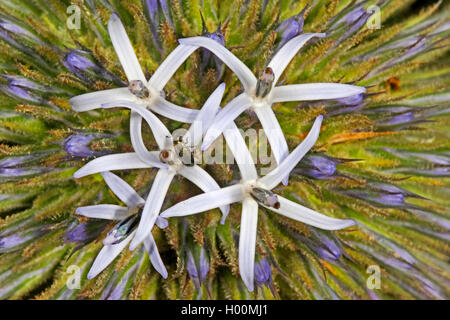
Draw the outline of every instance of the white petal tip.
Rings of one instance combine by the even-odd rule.
[[[69,100],[69,104],[74,110],[76,107],[76,98],[78,97],[74,97]]]
[[[224,225],[226,221],[226,219],[228,215],[229,212],[228,211],[225,215],[225,212],[222,216],[221,221],[220,219],[220,224]]]
[[[182,39],[178,39],[178,42],[181,44],[187,45],[186,44],[187,41],[189,44],[189,40],[186,38],[180,38]]]
[[[109,23],[112,23],[117,20],[120,20],[119,15],[118,17],[117,12],[116,14],[115,12],[111,14],[109,20],[108,24]]]
[[[156,222],[157,226],[161,229],[163,229],[167,227],[168,227],[168,222],[167,220],[160,216],[160,218],[159,216]]]
[[[83,176],[81,172],[80,171],[79,169],[78,171],[76,171],[73,175],[74,178],[81,178]]]
[[[245,284],[249,292],[253,292],[254,290],[254,285],[251,285]]]
[[[356,221],[352,220],[346,220],[347,222],[345,227],[350,227],[356,225]]]
[[[94,274],[90,272],[89,274],[88,272],[87,279],[89,280],[93,279],[96,275],[97,274]]]
[[[329,228],[326,229],[330,230],[340,230],[356,225],[356,222],[353,220],[348,219],[346,220],[341,220],[340,222]]]
[[[289,177],[287,177],[283,179],[282,182],[283,185],[286,186],[289,184]]]

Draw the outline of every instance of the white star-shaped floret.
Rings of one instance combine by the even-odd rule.
[[[124,27],[120,19],[116,14],[112,14],[108,23],[108,29],[111,40],[129,82],[129,87],[118,88],[79,95],[70,99],[70,104],[75,111],[87,111],[102,108],[103,103],[112,106],[123,106],[127,107],[127,103],[137,106],[141,109],[145,109],[150,110],[173,120],[190,123],[194,120],[198,113],[198,110],[191,109],[178,106],[168,101],[161,95],[163,88],[183,62],[185,61],[196,48],[195,46],[180,45],[172,51],[151,77],[149,81],[147,81],[138,60]],[[140,130],[132,130],[130,133],[132,145],[141,158],[145,155]],[[137,112],[131,112],[130,119],[130,127],[135,129],[141,126],[142,118]],[[148,163],[154,166],[153,162]]]
[[[319,116],[315,121],[309,133],[302,143],[298,146],[281,162],[279,166],[263,177],[258,177],[255,170],[247,170],[246,175],[239,183],[216,191],[209,192],[190,198],[175,205],[163,212],[160,216],[164,218],[186,216],[202,212],[241,201],[242,207],[239,247],[239,265],[241,277],[249,290],[253,292],[254,284],[254,263],[258,210],[258,204],[279,214],[315,227],[328,230],[337,230],[354,225],[354,221],[331,218],[273,193],[271,190],[277,186],[291,171],[316,142],[318,138],[323,117]],[[242,146],[240,150],[234,151],[241,153],[250,153],[246,147]]]
[[[159,151],[149,151],[145,149],[147,156],[159,163],[158,167],[167,166],[165,168],[158,170],[150,191],[145,203],[136,233],[131,242],[130,249],[134,250],[145,238],[148,231],[152,229],[160,211],[166,194],[172,180],[176,174],[183,176],[198,186],[203,192],[208,192],[221,189],[216,181],[203,169],[195,163],[186,163],[179,155],[176,149],[178,143],[174,144],[171,134],[161,121],[152,113],[130,102],[128,107],[146,120],[151,128],[159,147]],[[209,126],[220,107],[220,103],[225,89],[225,84],[221,84],[211,95],[198,113],[194,122],[182,138],[181,143],[195,154],[195,150],[199,150],[203,135]],[[153,167],[134,153],[124,153],[108,155],[94,159],[81,168],[73,176],[78,178],[99,172]],[[229,127],[226,136],[230,149],[233,153],[242,172],[256,172],[254,166],[248,166],[252,158],[245,153],[235,151],[246,147],[245,142],[233,122]],[[229,212],[229,205],[220,206],[223,215],[222,224]],[[113,104],[102,105],[107,108]]]
[[[108,234],[103,242],[104,246],[97,256],[88,274],[88,279],[92,279],[100,273],[114,260],[133,238],[136,232],[136,223],[145,201],[129,184],[114,174],[109,172],[101,172],[106,183],[118,198],[128,206],[126,207],[109,204],[104,204],[80,207],[76,209],[76,214],[82,215],[91,218],[114,220],[120,221]],[[154,268],[166,279],[168,274],[160,256],[153,237],[151,231],[148,231],[144,240],[144,245]],[[167,221],[159,217],[156,224],[162,228],[167,227]]]
[[[281,128],[271,107],[273,103],[279,102],[336,99],[361,94],[366,88],[346,84],[326,83],[311,83],[279,86],[275,86],[286,67],[302,46],[313,37],[325,37],[324,33],[307,33],[295,37],[289,41],[274,55],[261,77],[257,79],[248,67],[222,45],[215,41],[206,37],[196,37],[180,39],[180,44],[204,47],[212,52],[226,64],[237,76],[243,84],[244,92],[233,99],[218,113],[211,128],[206,133],[202,147],[204,151],[221,134],[228,125],[232,121],[244,111],[250,108],[255,112],[263,127],[275,158],[279,165],[289,154],[288,147]],[[288,176],[283,178],[283,184],[287,186]]]

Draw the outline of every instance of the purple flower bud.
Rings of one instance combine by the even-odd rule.
[[[218,78],[223,71],[223,62],[210,52],[209,50],[202,48],[201,51],[201,70],[204,71],[206,70],[208,66],[214,66],[217,71]],[[225,39],[221,30],[221,24],[220,22],[216,31],[212,33],[209,32],[207,28],[204,20],[203,15],[201,15],[202,21],[202,35],[215,41],[225,47]]]
[[[0,168],[0,177],[7,178],[11,178],[24,176],[36,174],[43,172],[45,170],[42,168],[26,168],[28,169],[20,168]]]
[[[272,278],[272,272],[271,267],[269,263],[265,257],[258,262],[255,263],[254,270],[254,274],[255,280],[258,285],[268,285]]]
[[[450,167],[444,167],[439,166],[429,169],[422,169],[414,167],[406,167],[398,168],[387,170],[384,172],[393,173],[399,173],[410,174],[427,176],[436,177],[449,177],[450,175]]]
[[[362,6],[351,11],[343,17],[342,22],[347,24],[349,25],[354,23],[360,19],[366,12],[366,11]]]
[[[370,185],[372,188],[376,188],[380,191],[392,194],[401,194],[407,197],[423,198],[419,196],[414,193],[394,185],[383,183],[379,183],[371,182]]]
[[[304,19],[304,14],[309,5],[306,5],[299,13],[281,22],[275,30],[281,38],[280,42],[277,47],[276,52],[286,43],[293,38],[303,33]]]
[[[366,189],[353,189],[341,191],[337,191],[343,194],[370,202],[374,205],[382,207],[397,207],[414,208],[414,206],[409,204],[405,203],[405,197],[412,197],[424,199],[424,198],[409,191],[393,185],[383,183],[369,182]]]
[[[18,156],[14,157],[10,157],[0,160],[0,167],[2,168],[13,167],[17,166],[21,164],[27,160],[29,160],[33,158],[33,156]]]
[[[0,29],[15,35],[17,36],[21,36],[27,39],[37,42],[41,43],[41,41],[34,35],[30,32],[24,28],[13,22],[14,21],[7,20],[4,18],[0,18]]]
[[[73,243],[77,244],[77,248],[80,248],[85,245],[93,241],[99,237],[107,226],[109,222],[108,220],[91,219],[86,222],[80,224],[76,221],[70,225],[63,237],[64,243]]]
[[[450,165],[450,155],[443,153],[424,153],[405,151],[395,149],[391,148],[384,148],[383,150],[402,159],[409,160],[414,159],[418,161],[426,161],[437,165],[448,166]]]
[[[358,161],[355,159],[343,159],[331,157],[324,154],[312,154],[305,156],[302,160],[293,171],[293,173],[306,176],[315,179],[324,180],[332,178],[338,176],[337,168],[337,164],[352,161]]]
[[[390,193],[385,194],[379,193],[381,194],[376,194],[372,196],[370,195],[364,195],[363,198],[369,201],[376,202],[377,204],[390,206],[392,207],[401,206],[405,205],[404,200],[404,195],[399,193],[395,194],[388,194]]]
[[[90,144],[92,140],[104,137],[106,137],[105,135],[95,134],[80,133],[78,134],[74,134],[70,136],[63,141],[64,148],[68,155],[72,157],[78,157],[83,158],[87,157],[100,156],[108,153],[104,151],[94,151],[90,148]]]
[[[152,39],[154,43],[160,52],[162,52],[162,47],[159,41],[159,37],[158,32],[160,24],[160,18],[164,16],[165,20],[174,28],[174,25],[170,15],[169,7],[166,0],[144,0],[143,2],[145,14],[149,23],[150,30],[152,34]]]
[[[203,246],[198,250],[191,251],[188,246],[186,252],[187,260],[186,265],[189,276],[194,283],[196,290],[199,290],[202,283],[205,281],[210,268],[209,260],[207,256],[206,251]],[[198,255],[198,251],[200,252]]]
[[[438,286],[428,279],[427,279],[420,274],[419,273],[415,273],[415,275],[422,285],[422,288],[429,294],[433,297],[437,299],[441,299],[444,300],[447,298],[442,295],[441,290]]]
[[[34,95],[30,92],[22,87],[10,84],[8,85],[2,85],[0,86],[0,90],[2,91],[9,96],[16,99],[29,101],[32,102],[36,103],[40,103],[44,100]]]
[[[342,251],[341,249],[336,242],[329,238],[324,235],[320,235],[319,237],[322,242],[322,246],[315,246],[316,251],[321,257],[323,259],[330,262],[338,260],[342,255]]]
[[[73,50],[65,56],[64,61],[69,69],[74,72],[73,70],[85,70],[89,68],[96,68],[96,65],[91,61],[81,54],[81,51],[77,50]]]
[[[159,28],[158,27],[158,0],[145,0],[144,2],[144,6],[145,6],[149,15],[150,21],[155,29]]]
[[[48,169],[41,167],[23,167],[27,163],[38,157],[34,156],[19,156],[17,157],[13,157],[5,158],[0,161],[0,177],[5,178],[12,178],[19,177],[36,174],[46,171]]]
[[[114,274],[112,278],[109,282],[105,289],[102,293],[101,300],[118,300],[125,299],[128,291],[127,289],[127,285],[130,279],[135,273],[142,261],[140,259],[131,267],[130,267],[128,271],[119,278],[118,273]]]
[[[444,165],[449,166],[450,164],[450,157],[448,156],[434,154],[414,153],[410,153],[411,155],[425,160],[432,163],[440,165]]]
[[[308,155],[302,160],[294,171],[295,174],[299,174],[307,176],[315,179],[324,180],[328,179],[332,177],[336,171],[336,166],[337,162],[332,160],[332,159],[325,156],[319,155]]]
[[[173,28],[174,25],[173,22],[170,16],[169,7],[167,1],[168,0],[159,0],[159,3],[162,11],[165,18]]]
[[[96,62],[90,53],[85,51],[79,50],[72,50],[66,54],[63,59],[62,62],[64,66],[78,77],[83,80],[87,82],[91,82],[96,78],[100,78],[111,81],[118,84],[123,85],[124,83],[118,78]]]
[[[351,9],[348,13],[341,17],[337,20],[332,20],[332,24],[330,28],[331,32],[338,32],[343,29],[346,30],[336,43],[335,47],[339,45],[343,40],[347,39],[351,36],[358,30],[365,25],[369,18],[372,16],[373,12],[368,11],[364,8],[368,1],[363,1],[355,7]],[[382,0],[374,4],[380,7],[387,1]]]
[[[39,227],[34,226],[34,227],[29,228],[22,231],[16,231],[13,233],[6,234],[4,233],[0,235],[0,253],[8,252],[17,250],[23,247],[23,245],[33,239],[37,238],[41,236],[46,232],[45,229],[46,226],[37,226]]]
[[[72,230],[69,229],[64,236],[65,243],[66,242],[81,242],[85,241],[88,237],[88,235],[86,231],[86,224],[80,224],[72,229]]]
[[[338,43],[339,43],[351,36],[355,32],[363,26],[367,21],[371,14],[367,12],[364,8],[364,3],[355,8],[350,11],[338,20],[332,21],[333,24],[330,29],[332,31],[337,31],[343,29],[347,31],[340,37]]]
[[[258,261],[258,259],[255,263],[254,270],[254,279],[256,287],[257,288],[264,286],[270,288],[271,292],[272,292],[273,296],[277,296],[273,286],[272,275],[272,271],[270,263],[268,262],[267,258],[263,258]]]
[[[381,121],[377,122],[377,125],[382,127],[386,126],[390,126],[399,125],[410,123],[414,121],[414,113],[412,112],[407,112],[397,115],[393,116],[389,119],[385,121]]]
[[[14,234],[3,237],[0,237],[0,251],[1,253],[1,249],[7,249],[20,245],[32,237],[30,236],[24,238]]]
[[[9,75],[0,75],[0,78],[9,83],[0,86],[0,90],[12,97],[33,102],[40,103],[45,101],[41,98],[33,92],[46,93],[60,93],[63,91],[44,86],[19,76]]]

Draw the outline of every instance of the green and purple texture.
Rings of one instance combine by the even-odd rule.
[[[450,125],[449,5],[442,1],[427,1],[427,6],[410,0],[357,1],[333,0],[301,1],[241,0],[234,1],[138,0],[34,0],[3,0],[0,4],[0,299],[387,299],[450,299]],[[121,109],[75,113],[67,102],[74,95],[123,86],[127,81],[105,28],[111,12],[119,13],[148,78],[182,38],[203,34],[221,41],[256,74],[262,73],[266,62],[280,45],[302,32],[325,32],[327,37],[309,42],[295,57],[283,75],[284,83],[337,82],[366,86],[368,91],[360,96],[333,101],[274,104],[274,108],[291,151],[308,133],[312,120],[320,114],[326,115],[318,142],[293,172],[288,186],[279,188],[278,193],[331,217],[356,220],[356,226],[335,232],[319,230],[261,209],[257,241],[256,292],[250,294],[239,277],[237,254],[241,205],[232,205],[226,224],[220,225],[220,210],[181,219],[169,219],[168,229],[153,228],[153,235],[170,277],[163,279],[151,266],[142,245],[135,251],[124,250],[105,271],[92,280],[85,278],[113,223],[75,216],[76,207],[105,203],[121,203],[108,188],[99,174],[75,180],[72,174],[90,160],[107,153],[132,152],[129,136],[129,111]],[[205,50],[196,50],[165,87],[166,99],[184,107],[198,109],[221,82],[227,83],[223,105],[242,90],[238,77]],[[156,171],[148,169],[115,172],[142,195],[148,192]],[[163,209],[201,192],[185,179],[177,179],[170,188]],[[206,165],[202,166],[224,187],[240,178],[236,165]],[[379,265],[381,272],[381,288],[372,290],[367,287],[368,266]],[[366,9],[375,3],[381,7],[381,29],[372,29]],[[249,112],[236,119],[239,129],[261,129],[258,120]],[[66,23],[74,11],[66,12],[71,3],[79,7],[81,28],[69,30]],[[67,269],[73,265],[80,267],[80,288],[72,290],[65,284],[74,275]],[[143,135],[149,149],[157,147],[149,128],[144,126]],[[170,130],[189,125],[161,118]]]

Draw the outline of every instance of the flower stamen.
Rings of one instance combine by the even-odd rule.
[[[251,189],[250,194],[254,200],[255,200],[259,203],[265,206],[270,207],[277,209],[281,208],[280,207],[280,203],[279,203],[277,195],[274,193],[272,191],[257,187],[255,187]]]
[[[269,67],[267,67],[259,78],[259,79],[256,86],[256,97],[264,98],[265,97],[270,93],[275,77],[273,70]]]
[[[129,83],[128,90],[134,95],[141,99],[144,99],[149,98],[150,94],[150,92],[149,90],[144,84],[141,80],[131,80]]]
[[[135,230],[138,225],[140,214],[135,214],[127,217],[117,224],[113,229],[109,231],[106,237],[103,241],[103,245],[114,245],[119,243],[124,240]]]

